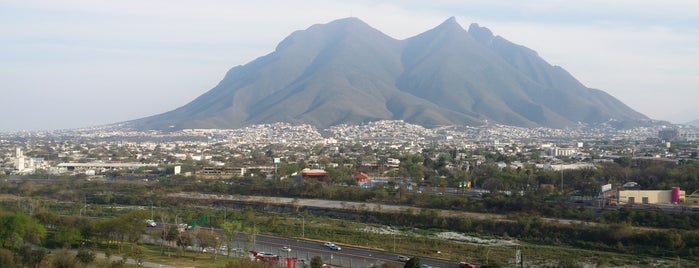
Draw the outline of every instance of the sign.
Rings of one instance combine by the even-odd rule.
[[[276,165],[280,163],[280,158],[274,158],[274,164]]]
[[[601,187],[601,192],[606,192],[612,190],[612,185],[610,184],[606,184]]]

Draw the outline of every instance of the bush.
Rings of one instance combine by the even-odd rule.
[[[62,249],[60,250],[55,252],[52,257],[52,261],[53,267],[58,268],[72,268],[76,266],[77,262],[75,256],[67,249]]]
[[[88,264],[92,263],[95,259],[96,255],[92,250],[84,248],[80,248],[77,253],[76,257],[78,261],[84,264]]]

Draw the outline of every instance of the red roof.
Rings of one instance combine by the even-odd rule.
[[[354,180],[357,182],[367,182],[369,181],[369,177],[368,174],[364,173],[365,172],[360,172],[354,176]]]

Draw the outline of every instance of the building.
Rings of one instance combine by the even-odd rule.
[[[577,148],[565,148],[549,145],[545,145],[541,147],[549,156],[553,156],[556,157],[561,156],[565,156],[569,157],[574,155],[578,153],[578,152]]]
[[[353,176],[355,183],[356,181],[359,185],[361,183],[365,183],[370,182],[370,180],[368,174],[364,173],[365,172],[361,172]]]
[[[400,159],[388,158],[386,162],[386,167],[392,167],[396,168],[399,167],[400,163]]]
[[[30,174],[34,173],[38,169],[45,169],[49,168],[49,167],[43,158],[34,158],[25,156],[21,148],[17,147],[15,153],[15,157],[13,160],[14,169],[17,174]]]
[[[301,175],[304,177],[314,177],[318,178],[322,177],[326,177],[328,174],[329,173],[324,170],[320,169],[312,169],[306,168],[301,171]]]
[[[80,163],[76,163],[70,162],[68,163],[59,163],[57,166],[59,172],[72,172],[77,171],[88,172],[91,174],[99,174],[111,170],[135,170],[144,167],[157,167],[157,164],[128,163],[106,163],[100,162]]]
[[[201,170],[196,172],[197,176],[201,176],[207,178],[233,177],[243,177],[246,171],[246,168],[238,167],[222,167],[218,166],[216,167],[205,167]]]
[[[683,203],[686,199],[686,195],[685,191],[681,191],[679,187],[676,187],[671,190],[619,190],[619,203],[624,204],[672,204]]]

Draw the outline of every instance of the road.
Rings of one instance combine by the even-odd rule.
[[[319,256],[328,264],[345,267],[370,267],[374,265],[380,266],[383,263],[392,263],[401,268],[402,263],[397,260],[398,255],[402,255],[411,256],[406,254],[388,252],[381,250],[366,248],[340,244],[335,243],[341,247],[341,251],[331,250],[323,245],[324,241],[318,241],[303,239],[288,238],[266,235],[257,235],[254,245],[251,242],[248,248],[259,252],[271,253],[280,256],[280,258],[295,258],[308,262],[315,256]],[[431,258],[425,258],[421,257],[422,263],[435,267],[458,267],[458,262]],[[241,249],[246,247],[248,243],[244,235],[236,237],[233,247]],[[292,248],[290,252],[283,251],[281,248],[285,246]]]
[[[406,253],[397,253],[376,249],[344,244],[340,244],[334,241],[320,241],[308,239],[290,238],[261,234],[257,234],[254,243],[248,241],[247,234],[239,233],[232,244],[231,254],[241,257],[249,255],[243,249],[253,250],[258,252],[271,253],[279,256],[281,258],[296,258],[310,264],[310,259],[316,256],[320,256],[326,264],[330,264],[334,266],[349,267],[358,268],[369,267],[373,265],[379,266],[384,263],[393,263],[398,267],[402,267],[404,263],[398,261],[398,255],[412,256]],[[426,264],[436,268],[451,268],[458,267],[458,261],[454,261],[432,258],[420,257],[422,264]],[[332,242],[341,247],[340,251],[332,250],[322,244],[326,242]],[[147,239],[143,242],[154,244],[160,244],[159,240],[155,239]],[[167,228],[168,224],[158,224],[155,230]],[[213,228],[221,237],[225,237],[221,229]],[[291,248],[290,252],[282,251],[283,246]],[[196,229],[209,230],[209,228],[203,228],[199,227]],[[219,254],[225,254],[227,251],[220,251]]]

